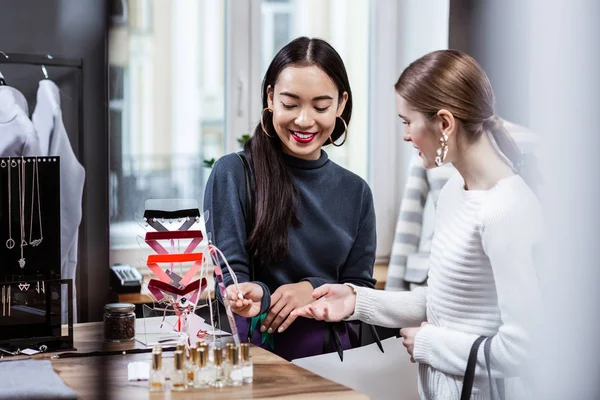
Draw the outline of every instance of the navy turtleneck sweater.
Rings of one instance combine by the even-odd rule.
[[[315,288],[327,283],[352,283],[359,286],[374,287],[373,270],[376,248],[375,213],[371,190],[363,179],[330,160],[323,150],[318,160],[303,160],[284,154],[284,160],[292,175],[298,191],[297,215],[301,223],[299,227],[290,226],[288,255],[280,262],[270,265],[254,265],[254,282],[260,284],[264,291],[261,314],[270,308],[270,294],[282,285],[308,280]],[[246,246],[247,239],[245,218],[247,205],[245,175],[242,163],[238,156],[232,153],[218,159],[214,165],[205,190],[204,209],[210,211],[206,229],[211,233],[212,241],[224,254],[240,282],[249,282],[249,261]],[[232,277],[223,269],[226,286],[232,283]]]

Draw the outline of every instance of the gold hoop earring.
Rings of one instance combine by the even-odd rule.
[[[271,111],[269,112],[273,113],[273,110],[270,108],[268,107],[264,109],[263,110],[261,113],[260,122],[262,130],[269,138],[273,138],[273,136],[269,134],[265,128],[263,120],[264,112],[267,111]]]
[[[440,139],[440,141],[441,147],[437,149],[437,155],[435,159],[435,163],[437,167],[439,167],[443,165],[448,152],[448,136],[444,133]]]
[[[330,144],[334,145],[336,147],[340,147],[344,144],[347,139],[347,135],[348,127],[346,121],[341,117],[339,116],[335,118],[337,119],[338,117],[342,122],[344,126],[345,129],[343,133],[344,138],[342,142],[339,145],[334,142],[331,137],[331,135],[329,138]]]

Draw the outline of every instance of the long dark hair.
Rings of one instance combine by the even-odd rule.
[[[283,158],[281,143],[273,126],[272,113],[266,111],[263,118],[264,126],[270,137],[263,132],[260,123],[255,127],[253,137],[245,143],[244,150],[250,157],[255,178],[254,207],[255,222],[248,239],[249,254],[252,259],[266,265],[282,260],[288,253],[288,230],[291,225],[298,226],[300,222],[296,212],[296,188],[291,174]],[[323,40],[315,38],[300,37],[290,42],[277,53],[267,69],[262,85],[262,101],[263,109],[268,107],[268,96],[266,91],[269,86],[273,88],[281,72],[286,68],[292,66],[300,67],[316,66],[323,70],[334,82],[339,92],[338,104],[342,100],[344,91],[349,94],[341,117],[349,124],[352,111],[352,96],[346,69],[340,56],[333,47]],[[335,142],[344,132],[343,123],[338,118],[331,137]]]
[[[422,113],[427,117],[433,118],[441,108],[448,109],[462,124],[465,130],[467,140],[474,141],[485,131],[489,131],[493,136],[501,151],[511,162],[514,168],[518,170],[522,162],[521,151],[503,124],[502,120],[496,116],[494,108],[495,98],[490,81],[485,73],[476,60],[467,54],[456,50],[441,50],[429,53],[410,64],[402,73],[395,86],[396,92],[401,96],[416,110]]]

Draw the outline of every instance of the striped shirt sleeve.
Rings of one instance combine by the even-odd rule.
[[[429,190],[429,185],[427,180],[426,171],[423,165],[422,159],[415,154],[411,160],[409,171],[409,175],[405,186],[401,206],[390,257],[390,261],[385,289],[399,291],[408,290],[408,285],[404,278],[406,268],[407,256],[418,251],[422,231],[423,213]]]

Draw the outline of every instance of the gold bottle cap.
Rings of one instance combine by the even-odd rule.
[[[233,346],[231,350],[232,355],[231,356],[231,360],[230,362],[234,365],[238,365],[239,363],[239,351],[238,347]]]
[[[156,351],[156,348],[152,353],[152,369],[155,370],[160,370],[162,367],[162,350],[160,351]]]
[[[202,340],[203,341],[199,341],[196,343],[196,347],[198,348],[203,347],[208,347],[208,343]]]
[[[213,349],[214,363],[217,366],[221,366],[223,363],[223,350],[222,348],[217,346]]]
[[[174,357],[175,369],[178,370],[182,370],[183,368],[184,360],[184,356],[182,351],[178,350],[174,352]]]
[[[250,344],[248,343],[241,343],[241,357],[243,361],[249,361],[250,357]]]
[[[198,363],[198,357],[197,348],[192,348],[191,350],[190,348],[191,358],[191,362],[195,365],[199,364]]]
[[[206,366],[208,359],[208,348],[203,346],[202,347],[196,348],[197,357],[196,364],[198,367],[202,368]]]
[[[233,349],[236,347],[231,343],[227,343],[226,348],[226,360],[231,364],[233,360]]]
[[[176,350],[179,351],[185,352],[186,347],[185,343],[178,343],[176,346]]]

